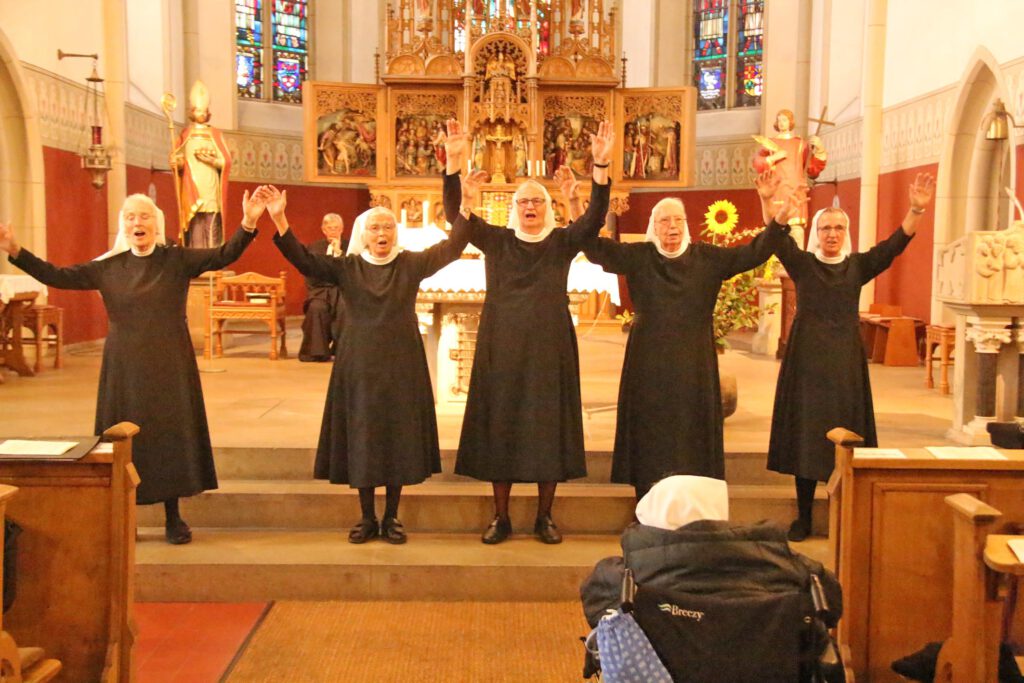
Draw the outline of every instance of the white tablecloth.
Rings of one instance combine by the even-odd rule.
[[[47,290],[46,286],[28,275],[18,274],[0,274],[0,303],[7,303],[16,294],[27,292],[38,292],[41,296],[45,298],[47,294]]]
[[[423,280],[420,286],[420,291],[445,292],[482,292],[486,290],[484,259],[460,259],[450,264],[430,277]],[[613,304],[620,305],[620,299],[617,275],[606,273],[600,266],[589,262],[578,256],[570,267],[567,286],[568,292],[607,292]]]

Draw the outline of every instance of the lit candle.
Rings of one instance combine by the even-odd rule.
[[[401,211],[401,227],[403,227],[404,228],[407,224],[407,211],[404,207]]]
[[[541,163],[541,176],[546,176],[546,160],[541,160],[540,165]]]
[[[429,213],[429,200],[424,200],[422,204],[423,218],[422,223],[423,227],[427,227],[430,222]]]

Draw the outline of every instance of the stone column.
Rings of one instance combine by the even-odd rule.
[[[1018,351],[1017,380],[1017,395],[1015,415],[1015,419],[1019,422],[1024,422],[1024,319],[1018,318],[1015,328],[1015,339]]]
[[[863,146],[861,160],[861,181],[858,234],[859,251],[864,252],[875,245],[877,238],[877,218],[878,188],[882,151],[882,119],[887,15],[888,0],[868,0],[866,7],[866,21],[862,93],[863,113],[862,134]],[[874,300],[874,280],[861,289],[860,308],[865,311]]]
[[[984,319],[977,317],[971,317],[967,319],[966,340],[972,343],[976,354],[977,364],[975,382],[974,418],[964,426],[964,431],[974,436],[987,435],[987,424],[996,419],[996,398],[997,366],[1000,349],[1005,344],[1011,344],[1013,335],[1010,328],[1010,321],[1005,319]]]

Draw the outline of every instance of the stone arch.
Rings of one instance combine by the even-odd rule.
[[[20,243],[35,252],[45,254],[46,242],[45,219],[45,182],[39,117],[31,97],[24,71],[5,33],[0,28],[0,170],[0,220],[12,222],[16,228]],[[0,263],[0,269],[10,267]]]
[[[953,108],[946,123],[938,169],[934,242],[935,252],[971,231],[1006,226],[1009,202],[1001,187],[1014,183],[1013,146],[1004,142],[986,140],[980,125],[997,97],[1006,101],[1008,92],[1001,69],[994,57],[985,47],[979,47],[971,58],[962,78]],[[936,322],[951,319],[935,296],[938,288],[934,286],[938,260],[933,258],[933,295],[931,317]]]

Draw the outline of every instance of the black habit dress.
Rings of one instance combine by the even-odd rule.
[[[344,307],[338,287],[330,282],[325,282],[313,277],[305,277],[307,295],[303,306],[304,318],[302,326],[303,337],[299,353],[299,360],[306,361],[329,358],[334,352],[334,346],[339,338],[344,319]],[[319,239],[308,245],[310,252],[315,254],[326,255],[329,243],[327,239]],[[342,244],[342,255],[346,247]]]
[[[767,260],[779,238],[789,239],[774,222],[747,245],[729,248],[698,242],[691,243],[678,258],[663,257],[652,242],[625,244],[601,237],[584,251],[588,258],[610,272],[625,275],[636,313],[628,338],[621,377],[611,481],[646,488],[670,473],[694,475],[724,479],[723,420],[717,358],[713,330],[713,314],[722,282]]]
[[[474,214],[469,221],[471,242],[485,254],[486,298],[482,311],[455,472],[491,482],[555,482],[586,476],[577,341],[568,307],[567,280],[570,263],[587,242],[593,240],[604,223],[609,203],[610,184],[593,183],[590,205],[582,217],[565,228],[552,230],[544,240],[532,244],[519,239],[513,230],[488,224]],[[445,176],[445,210],[457,206],[461,190],[458,175]]]
[[[222,247],[206,249],[157,246],[150,256],[138,257],[129,250],[109,258],[64,268],[52,265],[23,249],[12,263],[46,285],[64,289],[100,290],[109,319],[109,328],[103,352],[95,424],[96,435],[120,421],[134,422],[141,430],[133,440],[133,461],[141,479],[136,498],[138,504],[149,504],[218,488],[200,380],[186,318],[186,304],[190,280],[207,271],[224,268],[236,260],[256,236],[240,227]]]
[[[849,429],[864,437],[866,446],[877,447],[877,441],[869,374],[859,328],[859,300],[861,287],[884,271],[912,240],[901,228],[867,252],[853,254],[838,264],[824,264],[812,253],[800,250],[792,239],[781,240],[776,252],[796,286],[797,308],[779,374],[773,414],[767,468],[778,472],[821,481],[827,481],[834,467],[834,446],[825,435],[836,426]]]
[[[441,470],[433,392],[415,308],[420,281],[458,258],[466,244],[465,231],[454,230],[448,239],[421,252],[402,251],[389,264],[375,265],[356,254],[338,258],[312,253],[289,231],[273,238],[281,252],[302,274],[339,286],[347,317],[337,346],[326,400],[314,469],[314,477],[357,488],[417,484]]]

